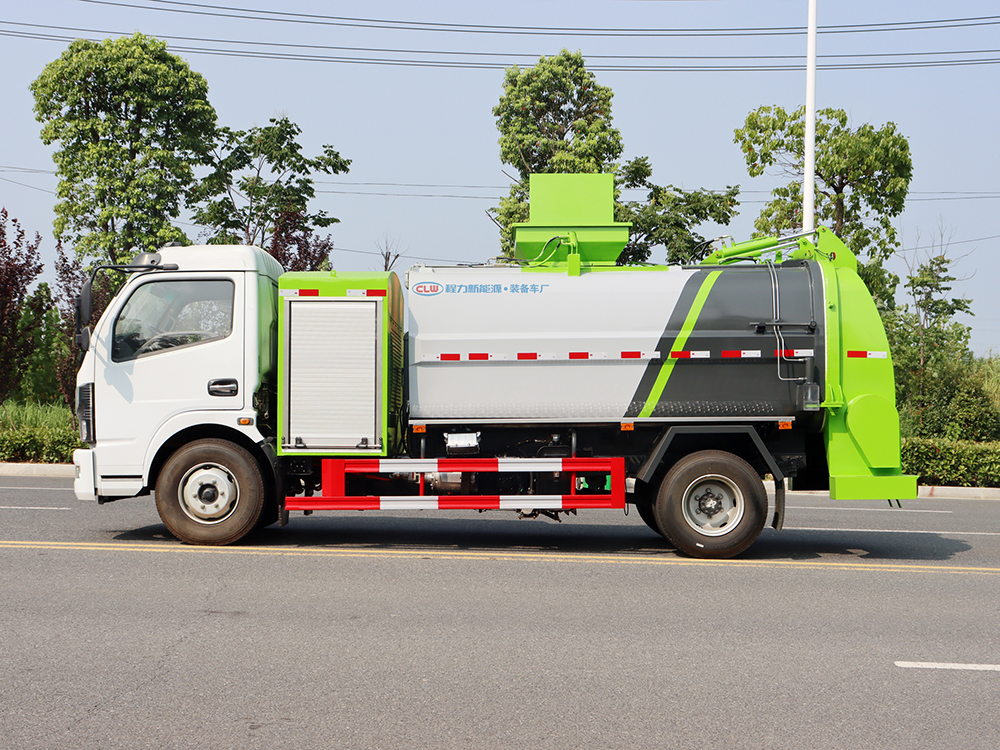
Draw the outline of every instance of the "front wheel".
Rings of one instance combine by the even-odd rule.
[[[667,539],[681,551],[691,556],[703,558],[727,558],[741,553],[753,543],[762,531],[766,519],[767,498],[763,483],[752,467],[741,458],[723,451],[707,450],[688,455],[673,466],[661,484],[655,505],[656,518]]]
[[[259,466],[251,454],[235,443],[217,439],[205,439],[188,444],[170,456],[159,475],[155,491],[156,506],[161,519],[171,533],[183,542],[201,545],[225,545],[238,541],[258,525],[265,505],[264,480]]]

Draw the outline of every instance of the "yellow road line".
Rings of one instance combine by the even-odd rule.
[[[333,549],[240,546],[224,547],[189,546],[178,543],[97,543],[73,542],[0,541],[0,549],[18,549],[82,551],[155,552],[197,554],[248,555],[272,557],[333,557],[470,559],[514,561],[539,561],[569,563],[599,563],[608,564],[753,567],[855,570],[890,572],[921,572],[989,574],[1000,575],[1000,567],[982,567],[854,562],[832,560],[810,561],[762,560],[706,560],[677,557],[670,553],[650,555],[595,554],[591,553],[554,553],[498,550],[380,549],[343,548]]]

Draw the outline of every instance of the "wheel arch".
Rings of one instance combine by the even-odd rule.
[[[163,467],[170,456],[183,446],[202,439],[217,439],[226,440],[238,445],[248,451],[257,462],[267,485],[273,488],[276,476],[273,455],[266,445],[255,442],[243,432],[217,424],[207,424],[187,427],[179,431],[163,442],[158,449],[150,465],[147,487],[151,488],[155,487]]]
[[[756,430],[751,425],[673,425],[657,441],[636,475],[637,480],[653,485],[657,476],[662,477],[683,456],[700,450],[709,449],[723,450],[741,458],[755,468],[762,477],[766,473],[770,473],[776,482],[783,482],[785,477],[774,458],[763,442]]]

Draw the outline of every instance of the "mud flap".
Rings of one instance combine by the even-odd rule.
[[[774,511],[772,522],[772,528],[779,532],[783,528],[785,505],[785,485],[784,478],[780,480],[775,480],[775,488]]]

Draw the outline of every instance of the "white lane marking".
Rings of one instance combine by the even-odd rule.
[[[61,487],[28,487],[6,486],[0,486],[0,490],[26,490],[49,491],[59,491],[70,492],[74,491],[73,488]]]
[[[839,507],[807,506],[786,506],[786,509],[809,510],[857,511],[872,512],[907,513],[927,513],[952,514],[954,511],[946,510],[927,510],[900,508],[861,508]]]
[[[72,508],[60,507],[47,507],[25,506],[0,506],[0,509],[30,510],[54,510],[65,511],[72,510]]]
[[[915,662],[895,661],[895,665],[902,668],[936,669],[957,670],[990,671],[1000,671],[1000,664],[971,664],[949,663],[919,662]]]
[[[968,535],[1000,536],[1000,532],[951,531],[931,530],[880,529],[857,529],[839,528],[795,527],[785,526],[784,530],[821,531],[828,532],[832,531],[855,532],[878,533],[901,533],[924,534],[933,534],[963,536]]]

